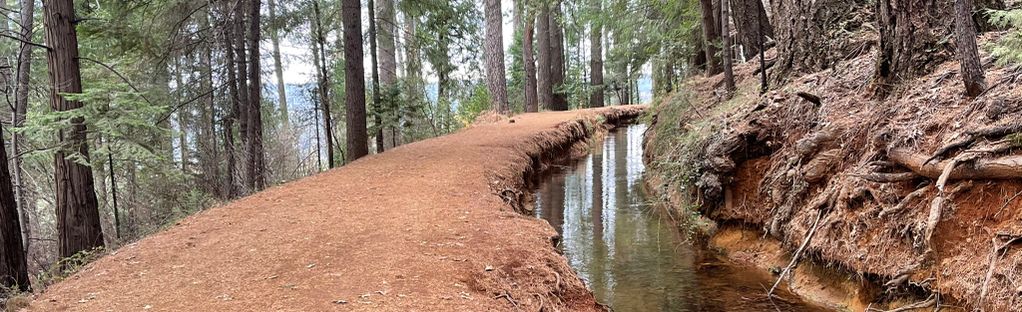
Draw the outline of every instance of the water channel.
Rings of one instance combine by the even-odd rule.
[[[645,167],[642,161],[642,136],[647,126],[639,124],[620,128],[609,133],[602,144],[596,144],[589,156],[550,175],[535,192],[536,215],[548,221],[563,236],[560,247],[570,264],[593,291],[599,301],[620,312],[635,311],[821,311],[791,299],[768,299],[765,293],[773,281],[767,273],[735,264],[682,236],[682,231],[647,199],[642,180]]]

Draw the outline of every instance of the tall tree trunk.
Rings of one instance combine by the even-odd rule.
[[[942,50],[940,42],[951,35],[950,23],[950,19],[938,18],[952,16],[953,5],[947,0],[876,0],[879,37],[879,52],[874,80],[877,95],[885,96],[894,85],[926,71],[934,65],[943,61],[942,53],[924,52]]]
[[[526,8],[529,6],[524,6],[523,13],[525,19],[523,35],[523,58],[525,77],[525,112],[538,112],[539,104],[537,90],[537,71],[534,52],[535,18],[533,14]]]
[[[986,85],[985,76],[979,56],[976,40],[976,31],[972,16],[972,10],[973,6],[971,0],[955,0],[955,28],[957,51],[957,57],[960,64],[961,72],[967,95],[970,97],[976,97],[986,90]]]
[[[249,76],[249,102],[248,149],[247,183],[250,190],[254,192],[261,190],[265,187],[265,169],[262,136],[261,101],[261,81],[260,58],[260,12],[261,0],[250,0],[249,7],[249,29],[247,35],[249,54],[248,68]]]
[[[552,60],[551,42],[550,39],[551,35],[550,12],[549,4],[542,2],[539,5],[539,14],[537,17],[537,27],[535,39],[537,43],[538,62],[537,63],[537,97],[539,105],[549,110],[553,109]]]
[[[16,128],[24,126],[28,104],[30,79],[32,60],[33,46],[29,44],[33,36],[35,0],[22,0],[20,13],[21,27],[18,32],[23,41],[20,45],[18,56],[18,66],[16,74],[15,97],[15,103],[12,118],[12,125]],[[23,135],[18,132],[12,132],[12,159],[15,194],[21,218],[25,254],[31,249],[31,221],[29,217],[29,212],[34,206],[29,202],[24,182],[23,159],[21,155],[21,147],[25,142]]]
[[[235,32],[229,29],[221,30],[226,67],[225,74],[227,81],[228,92],[230,105],[228,114],[223,119],[222,129],[224,141],[224,149],[226,161],[225,167],[226,171],[222,187],[222,191],[224,198],[228,199],[235,198],[238,194],[238,190],[235,178],[237,175],[237,156],[234,133],[234,124],[241,118],[242,95],[242,91],[239,87],[238,68],[234,36]],[[239,132],[240,136],[244,137],[244,128],[242,127]],[[227,23],[230,19],[226,18],[220,22]],[[225,9],[224,16],[230,15]],[[228,4],[223,4],[224,8],[228,7]]]
[[[562,22],[562,15],[560,5],[560,1],[553,1],[550,11],[550,27],[549,36],[551,55],[550,61],[551,71],[551,85],[553,89],[553,100],[552,109],[558,111],[564,111],[568,110],[567,94],[563,90],[563,85],[565,81],[565,53],[564,32]]]
[[[200,106],[200,116],[198,142],[199,159],[202,170],[203,185],[209,192],[222,197],[221,190],[217,183],[221,175],[219,168],[220,157],[217,145],[216,130],[217,111],[216,109],[213,70],[213,36],[211,31],[207,42],[203,43],[200,54],[201,89],[209,94],[203,96],[203,102]],[[213,27],[210,23],[211,17],[211,9],[207,6],[200,15],[200,27]]]
[[[360,0],[342,0],[342,17],[344,29],[345,72],[346,76],[345,83],[346,109],[347,151],[346,155],[348,162],[352,162],[368,154],[368,133],[366,127],[365,89],[363,57],[361,22],[360,14],[361,10]]]
[[[247,13],[245,9],[249,0],[242,0],[234,5],[235,9],[233,20],[234,32],[231,36],[235,39],[234,45],[237,68],[237,81],[239,100],[239,113],[238,117],[239,127],[238,134],[240,139],[241,155],[244,156],[242,170],[244,175],[239,183],[245,183],[242,185],[248,187],[249,178],[247,169],[248,163],[249,146],[248,142],[249,136],[249,110],[250,100],[248,64],[247,49],[247,36],[246,19]]]
[[[334,168],[335,164],[333,129],[331,106],[332,101],[330,95],[330,79],[325,52],[326,37],[322,23],[322,16],[319,5],[319,0],[314,0],[313,4],[315,19],[312,26],[313,30],[313,51],[314,65],[317,71],[316,75],[318,84],[317,88],[319,99],[319,105],[318,109],[322,111],[324,134],[326,141],[326,151],[328,168]]]
[[[276,12],[276,0],[268,0],[269,17],[271,24],[268,28],[270,35],[276,80],[276,87],[278,98],[278,103],[280,111],[283,129],[290,132],[290,119],[286,91],[286,87],[283,76],[283,70],[281,54],[279,44],[278,24]]]
[[[372,103],[371,101],[375,130],[375,139],[376,153],[381,153],[385,151],[384,127],[382,125],[380,87],[379,65],[377,51],[377,21],[375,17],[375,6],[374,0],[367,0],[369,20],[369,36],[371,71]]]
[[[485,51],[487,83],[491,99],[491,108],[501,114],[506,114],[510,112],[507,97],[507,88],[504,64],[504,56],[502,36],[502,14],[500,0],[485,0]]]
[[[397,26],[394,0],[378,0],[377,13],[378,25],[377,42],[378,48],[380,84],[382,95],[390,94],[397,83],[396,25]],[[381,129],[383,133],[385,149],[393,148],[399,144],[400,123],[396,99],[389,98],[379,105],[388,104],[385,108],[386,113]]]
[[[62,258],[70,257],[82,251],[105,246],[98,209],[98,201],[95,193],[93,174],[90,167],[67,157],[76,156],[88,162],[89,156],[87,130],[83,119],[79,117],[71,119],[71,126],[58,132],[59,141],[62,147],[55,153],[56,211],[58,235],[59,255]],[[82,92],[82,87],[78,49],[78,42],[74,24],[74,6],[72,0],[49,0],[44,3],[44,12],[46,31],[46,42],[50,49],[47,54],[51,93],[51,109],[60,112],[82,108],[82,102],[66,100],[61,94],[77,94]]]
[[[721,0],[721,33],[723,54],[722,52],[724,74],[725,92],[729,96],[735,89],[735,84],[733,71],[732,54],[732,48],[730,30],[730,17],[729,6],[730,0]]]
[[[733,19],[738,42],[741,46],[742,55],[746,60],[754,58],[757,54],[759,50],[759,36],[764,35],[770,37],[774,36],[772,27],[769,22],[762,0],[728,0],[733,4],[730,8]]]
[[[181,171],[187,174],[190,155],[188,147],[188,126],[189,122],[188,113],[188,105],[184,102],[188,96],[184,91],[185,89],[183,82],[183,78],[184,74],[182,68],[181,61],[182,55],[179,55],[174,58],[175,70],[174,76],[175,82],[175,94],[178,103],[176,112],[178,129],[177,134],[177,141],[179,147],[180,165]]]
[[[592,0],[591,7],[593,16],[597,16],[591,20],[590,49],[591,58],[590,63],[591,78],[590,85],[592,89],[589,101],[589,107],[602,107],[605,101],[604,97],[603,56],[603,49],[602,44],[603,30],[602,23],[603,19],[602,14],[602,0]]]
[[[15,289],[23,291],[29,290],[31,285],[28,277],[26,255],[23,244],[21,227],[19,221],[19,214],[16,202],[7,161],[0,161],[0,256],[0,286],[9,289]],[[0,143],[0,159],[7,159],[6,148]]]
[[[720,62],[717,56],[717,46],[714,40],[719,37],[720,33],[719,28],[720,24],[716,14],[717,10],[713,0],[699,0],[701,11],[701,20],[703,33],[703,40],[702,45],[705,53],[706,63],[706,73],[708,77],[720,73]]]

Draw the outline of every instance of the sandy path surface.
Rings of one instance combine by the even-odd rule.
[[[33,303],[32,311],[380,311],[597,310],[601,308],[549,242],[555,231],[544,221],[516,213],[492,190],[500,178],[523,178],[523,161],[552,149],[551,140],[579,130],[577,125],[603,122],[609,116],[638,114],[638,106],[609,109],[519,115],[508,121],[475,126],[452,135],[411,144],[359,160],[347,166],[267,190],[192,216],[163,232],[116,250],[64,281],[51,287]]]

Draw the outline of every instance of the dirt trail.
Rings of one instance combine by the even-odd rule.
[[[32,311],[70,310],[75,311],[321,311],[328,310],[417,311],[426,310],[470,311],[554,308],[587,311],[602,309],[549,242],[555,232],[545,221],[517,214],[493,190],[502,185],[525,186],[534,166],[527,164],[590,135],[589,126],[639,114],[642,108],[633,106],[584,111],[530,114],[470,128],[455,134],[412,144],[360,160],[344,167],[277,187],[185,219],[168,230],[123,247],[49,289],[33,302]]]

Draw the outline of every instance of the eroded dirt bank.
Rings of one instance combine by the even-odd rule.
[[[939,64],[932,73],[908,81],[883,100],[873,96],[869,89],[874,68],[872,53],[866,51],[834,68],[800,77],[764,95],[758,95],[757,64],[745,64],[735,68],[740,88],[732,99],[719,97],[720,76],[689,80],[675,94],[651,107],[651,130],[646,143],[650,172],[660,178],[653,186],[687,216],[694,210],[717,225],[711,241],[741,259],[781,273],[794,253],[801,256],[793,278],[795,288],[814,285],[846,290],[856,296],[837,296],[803,292],[835,307],[861,311],[867,307],[881,308],[954,306],[991,311],[1022,311],[1022,204],[1019,155],[1022,112],[1022,87],[1017,83],[1022,73],[985,62],[991,89],[976,99],[964,99],[955,61]],[[810,273],[818,268],[828,269],[814,278]],[[826,281],[802,283],[819,277]]]
[[[544,164],[572,151],[582,153],[587,140],[616,122],[640,115],[644,107],[630,106],[584,111],[528,114],[478,125],[452,135],[403,146],[329,172],[270,189],[183,220],[172,228],[110,253],[68,279],[51,287],[30,306],[33,311],[132,311],[136,310],[163,311],[299,311],[350,310],[379,311],[435,310],[462,311],[553,309],[579,311],[603,311],[550,242],[556,232],[544,221],[517,213],[526,189]]]

